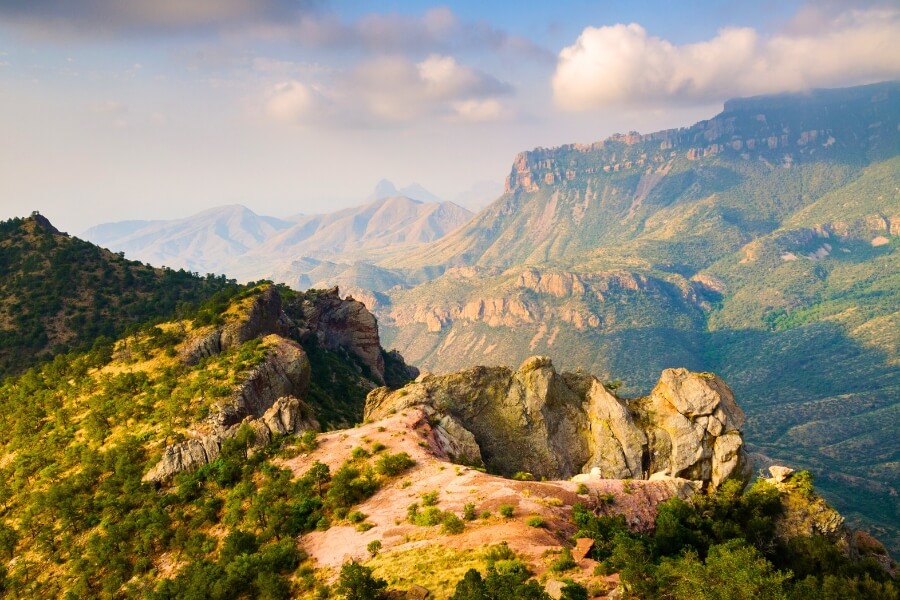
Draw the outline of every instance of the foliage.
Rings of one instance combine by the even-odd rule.
[[[352,560],[342,566],[337,587],[337,591],[347,600],[377,600],[384,597],[384,589],[388,586],[385,580],[373,577],[371,569]]]
[[[385,454],[379,457],[375,463],[375,469],[377,473],[386,476],[397,476],[415,465],[415,461],[405,452],[401,452],[394,454]]]

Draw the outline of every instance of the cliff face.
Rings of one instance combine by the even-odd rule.
[[[429,406],[444,435],[473,453],[467,434],[473,438],[487,467],[509,476],[520,471],[551,479],[566,479],[582,472],[605,478],[641,479],[677,477],[699,481],[713,490],[727,478],[747,479],[750,470],[740,431],[744,417],[726,384],[715,375],[692,373],[681,368],[664,371],[656,388],[648,397],[625,401],[611,394],[597,378],[583,373],[557,373],[549,357],[528,358],[518,369],[480,367],[449,375],[420,377],[416,382],[394,392],[381,387],[368,395],[365,418],[378,419],[412,406]]]
[[[292,434],[320,428],[312,409],[305,401],[309,393],[312,368],[309,357],[300,342],[311,342],[323,348],[352,355],[368,367],[366,385],[370,388],[385,381],[385,366],[375,318],[361,302],[340,298],[337,288],[323,292],[301,295],[284,306],[281,295],[275,286],[267,286],[234,303],[225,314],[226,324],[193,336],[181,346],[181,360],[188,365],[196,365],[202,360],[239,347],[250,340],[259,339],[266,352],[264,360],[244,375],[227,399],[217,402],[205,422],[197,424],[192,439],[167,446],[158,463],[146,473],[143,480],[162,484],[181,471],[194,470],[215,460],[219,455],[224,441],[236,436],[242,425],[248,425],[254,432],[254,446],[264,446],[276,435]],[[406,366],[397,354],[391,359],[402,368]]]

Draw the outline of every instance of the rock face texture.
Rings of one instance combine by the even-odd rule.
[[[282,312],[282,301],[277,289],[267,285],[259,294],[248,299],[238,312],[228,323],[206,334],[193,339],[182,349],[182,358],[186,364],[195,364],[202,359],[236,347],[254,338],[274,333],[284,333],[291,325]]]
[[[319,426],[307,405],[295,397],[280,397],[258,418],[249,417],[224,429],[183,442],[166,447],[161,460],[144,475],[143,481],[158,484],[168,482],[180,471],[193,471],[215,460],[219,455],[224,441],[236,437],[242,424],[248,424],[253,431],[252,448],[260,448],[268,444],[274,436],[298,433],[309,430],[317,430]]]
[[[629,400],[617,398],[597,379],[585,373],[557,373],[549,357],[529,357],[515,372],[505,367],[479,367],[449,375],[425,375],[398,391],[379,388],[368,395],[365,418],[378,419],[405,408],[421,405],[429,406],[446,432],[462,448],[468,438],[461,430],[471,433],[486,466],[508,476],[522,470],[538,478],[563,479],[582,473],[593,473],[601,477],[641,479],[675,477],[695,480],[713,489],[729,478],[747,479],[750,464],[744,453],[740,430],[744,417],[726,384],[716,376],[672,368],[664,371],[657,386],[648,397]]]
[[[365,305],[349,296],[342,300],[336,287],[317,294],[313,299],[308,299],[295,309],[307,332],[311,332],[316,335],[320,344],[327,349],[332,350],[342,349],[357,357],[369,368],[372,379],[384,384],[385,366],[378,331],[378,323],[374,315],[367,310]]]
[[[196,469],[216,459],[225,440],[235,437],[241,426],[247,423],[253,431],[253,446],[264,446],[276,435],[292,434],[320,427],[311,409],[302,399],[306,398],[311,378],[311,363],[303,347],[294,338],[306,342],[311,335],[319,345],[329,350],[345,352],[358,358],[369,369],[368,378],[382,384],[385,380],[385,364],[375,317],[361,303],[349,298],[342,301],[336,288],[324,292],[304,295],[294,306],[283,306],[281,295],[274,286],[263,286],[252,294],[235,302],[225,314],[226,324],[186,341],[182,348],[181,357],[186,364],[193,365],[205,358],[239,347],[247,341],[260,338],[266,353],[266,359],[246,374],[227,399],[216,404],[205,423],[198,424],[196,437],[167,447],[161,459],[144,477],[145,482],[165,483],[180,471]],[[480,464],[477,443],[465,437],[466,430],[448,421],[447,440],[456,455]],[[390,356],[394,369],[411,376],[418,372],[406,366],[399,353]]]

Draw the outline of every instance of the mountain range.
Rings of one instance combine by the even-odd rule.
[[[516,368],[478,366],[448,375],[421,374],[397,353],[382,349],[376,318],[357,300],[340,297],[337,289],[298,292],[269,282],[241,286],[217,277],[218,290],[193,273],[174,272],[199,301],[163,306],[113,339],[98,337],[92,347],[44,356],[23,374],[3,372],[0,390],[0,592],[11,597],[142,598],[464,598],[638,597],[648,600],[704,596],[894,598],[896,565],[880,541],[850,526],[816,494],[810,473],[778,465],[744,491],[751,473],[743,433],[746,417],[726,382],[713,374],[668,368],[648,395],[630,399],[585,371],[558,371],[548,356],[532,356]],[[61,233],[40,215],[0,223],[0,249],[23,258],[14,274],[20,295],[50,287],[63,273],[78,283],[106,270],[150,268]],[[51,246],[77,249],[95,261],[71,261],[67,253],[45,253],[50,269],[21,276]],[[116,316],[124,306],[99,303]],[[118,284],[104,279],[106,294]]]
[[[100,224],[83,232],[80,237],[117,252],[124,252],[129,259],[202,273],[225,274],[243,280],[274,278],[305,289],[316,280],[293,263],[307,259],[328,260],[347,269],[360,260],[371,262],[376,255],[439,239],[471,218],[472,212],[451,202],[443,202],[417,184],[399,190],[390,182],[383,179],[365,205],[319,215],[297,215],[284,219],[262,216],[241,205],[217,207],[178,220],[132,221]]]

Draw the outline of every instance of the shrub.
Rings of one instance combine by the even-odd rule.
[[[443,514],[442,527],[442,533],[454,535],[464,532],[465,525],[462,519],[452,513],[447,512]]]
[[[434,506],[438,503],[438,499],[439,495],[438,491],[433,491],[422,494],[422,505],[427,507],[428,506]]]
[[[467,521],[471,521],[476,519],[476,512],[474,503],[468,503],[464,505],[463,512],[463,519]]]
[[[396,454],[386,454],[380,457],[375,463],[375,469],[377,473],[386,476],[396,476],[415,465],[415,461],[405,452],[401,452]]]
[[[342,566],[337,587],[337,591],[348,600],[379,600],[385,596],[383,589],[388,586],[385,580],[373,577],[371,569],[353,561]]]
[[[377,556],[382,548],[382,542],[379,540],[372,540],[367,546],[367,550],[372,558],[373,557]]]
[[[538,528],[544,527],[545,523],[544,519],[541,517],[537,515],[530,517],[526,520],[526,524],[531,527]]]
[[[530,473],[522,471],[518,471],[513,475],[513,479],[519,481],[534,481],[534,476]]]
[[[514,512],[514,507],[509,504],[504,504],[499,506],[499,513],[504,517],[508,518],[513,516]]]
[[[560,555],[550,564],[550,570],[554,572],[562,572],[576,567],[577,565],[573,557],[570,549],[566,547],[562,551]]]
[[[351,455],[353,459],[361,459],[369,457],[370,455],[368,451],[361,447],[355,447],[352,451]]]
[[[350,512],[347,516],[348,520],[353,523],[360,523],[365,520],[366,516],[365,514],[358,510],[355,510]]]
[[[386,449],[388,447],[382,443],[378,442],[375,442],[372,446],[371,451],[374,455]]]

